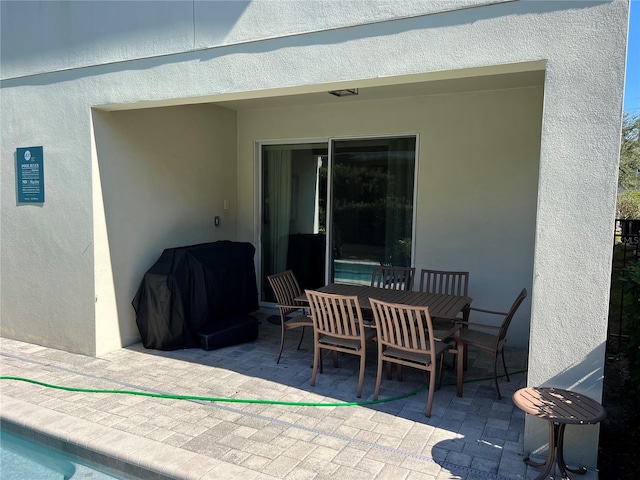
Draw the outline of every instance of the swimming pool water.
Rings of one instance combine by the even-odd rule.
[[[344,283],[362,285],[369,285],[371,281],[371,277],[374,266],[379,264],[363,261],[334,260],[334,281],[340,283]]]
[[[0,479],[5,480],[78,480],[82,479],[101,480],[132,480],[136,477],[108,473],[90,462],[60,451],[48,446],[27,439],[4,429],[0,429]]]

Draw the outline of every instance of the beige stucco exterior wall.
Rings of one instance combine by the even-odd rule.
[[[224,199],[234,206],[236,201],[236,116],[234,111],[210,105],[193,105],[118,112],[93,111],[96,153],[93,166],[94,178],[94,228],[96,284],[96,353],[100,354],[140,340],[131,301],[144,274],[166,248],[235,238],[236,226],[235,209],[224,210]],[[214,216],[220,216],[220,226],[214,227]]]
[[[254,159],[255,141],[286,141],[294,138],[319,140],[323,138],[377,135],[414,134],[419,136],[419,148],[414,264],[418,268],[462,269],[470,271],[470,295],[487,308],[506,309],[523,287],[531,291],[536,214],[539,153],[543,95],[542,86],[507,90],[406,98],[325,106],[247,110],[238,113],[238,130],[239,168],[252,174],[239,176],[240,224],[248,228],[242,230],[239,239],[259,243],[259,239],[251,229],[255,203],[259,200],[254,181],[259,172]],[[526,348],[529,338],[530,307],[528,301],[518,314],[509,334],[509,343]]]
[[[0,236],[1,335],[92,355],[116,345],[111,328],[117,324],[126,340],[134,330],[107,316],[121,315],[120,292],[109,283],[118,280],[124,252],[113,249],[109,230],[113,225],[133,228],[134,220],[122,220],[128,211],[119,211],[114,224],[107,194],[114,183],[104,159],[122,162],[117,145],[100,148],[100,139],[121,139],[141,165],[153,163],[135,139],[146,138],[144,146],[158,141],[143,123],[154,119],[155,112],[112,122],[96,109],[122,110],[330,90],[340,85],[392,83],[408,75],[425,74],[425,80],[451,78],[460,70],[538,62],[546,64],[539,156],[531,295],[530,384],[569,387],[597,398],[601,397],[622,102],[628,2],[543,2],[419,1],[380,2],[163,2],[157,9],[155,2],[1,2],[1,50]],[[36,145],[44,146],[46,199],[43,205],[16,205],[15,148]],[[237,232],[227,232],[231,238],[253,239],[253,205],[242,200],[246,179],[255,177],[254,167],[243,152],[224,179],[239,182],[228,191],[238,199]],[[596,457],[597,429],[581,431],[569,459],[593,466]],[[166,228],[165,244],[208,235],[209,227],[194,228],[192,237],[169,229],[181,223],[179,208],[159,219]],[[203,225],[215,210],[194,205],[200,200],[217,202],[220,198],[203,193],[192,203]],[[187,128],[174,127],[164,118],[164,134],[179,141],[189,138]],[[527,421],[526,450],[543,442],[533,421]],[[465,184],[471,193],[494,184],[490,174]],[[420,168],[421,181],[428,185],[428,173],[444,175],[437,162]],[[148,207],[163,201],[150,186],[141,196]],[[174,166],[169,155],[162,157],[159,164],[186,180],[187,174]],[[417,232],[432,246],[438,239],[420,225]],[[134,267],[123,282],[130,288],[143,266]],[[417,263],[426,262],[435,253],[428,248],[417,252]],[[445,220],[425,208],[423,219]],[[421,135],[422,148],[432,155],[427,135]],[[141,231],[137,251],[149,240]],[[454,119],[440,109],[443,123]],[[210,120],[213,128],[220,117],[218,111]],[[498,165],[513,168],[504,156]],[[529,176],[534,167],[523,158]],[[348,132],[355,128],[335,120]],[[524,279],[526,267],[515,272]],[[193,145],[194,153],[207,148]],[[205,133],[205,124],[193,127]],[[200,145],[209,145],[203,133]],[[429,124],[429,110],[422,117]],[[212,160],[219,166],[223,157]]]

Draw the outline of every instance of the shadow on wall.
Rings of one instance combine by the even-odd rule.
[[[30,28],[41,34],[30,35],[30,42],[20,42],[19,48],[11,48],[9,42],[2,49],[3,64],[35,65],[43,58],[48,58],[55,70],[66,70],[75,68],[72,78],[84,77],[88,73],[80,68],[98,64],[113,64],[138,58],[163,56],[169,53],[179,53],[198,46],[197,42],[220,44],[227,41],[250,5],[250,1],[235,0],[231,2],[122,2],[114,7],[112,2],[21,2],[2,2],[1,29],[4,38],[20,38],[25,20],[29,19]],[[193,19],[206,23],[206,28],[198,29]],[[74,25],[73,29],[55,29],[56,25]],[[28,80],[19,77],[16,82],[42,81],[47,83],[51,80]]]
[[[551,378],[541,386],[557,386],[565,389],[578,391],[577,392],[590,397],[597,401],[601,401],[604,375],[604,371],[606,347],[606,342],[602,342],[599,347],[591,351],[585,358],[569,367]]]
[[[235,43],[223,44],[224,48],[213,48],[201,47],[195,50],[180,47],[176,55],[140,55],[136,58],[128,58],[127,70],[149,70],[155,67],[172,63],[193,61],[206,62],[228,56],[259,54],[295,47],[322,45],[340,45],[366,38],[391,36],[399,33],[427,29],[435,29],[476,23],[483,20],[513,15],[543,14],[560,10],[597,7],[605,1],[580,2],[513,2],[509,0],[502,3],[474,8],[465,8],[451,11],[426,13],[407,18],[396,18],[389,21],[366,21],[354,28],[332,25],[326,32],[306,31],[285,32],[282,36],[267,39],[249,37]],[[85,68],[67,69],[46,75],[33,75],[4,80],[2,84],[11,87],[25,85],[44,85],[81,78],[118,72],[122,70],[121,62],[110,62]],[[117,27],[115,31],[122,38],[137,39],[141,24],[161,32],[165,38],[169,24],[159,29],[157,15],[150,15],[139,9],[139,2],[134,2],[135,14],[123,15],[121,10],[117,9]],[[232,19],[240,20],[251,2],[245,1],[229,2],[211,2],[208,7],[225,4],[223,13],[210,13],[214,30],[222,27],[214,37],[225,40],[236,24]],[[97,19],[84,29],[98,29],[97,37],[103,40],[106,35],[114,35],[114,22],[105,22],[104,17],[94,13],[88,17]],[[5,14],[5,5],[11,2],[3,2],[2,29],[8,38],[14,30],[22,25],[15,17]],[[39,56],[52,47],[60,48],[57,42],[45,43],[41,42],[36,45]],[[192,16],[166,15],[173,20],[178,17],[192,22]],[[122,27],[122,18],[132,18],[129,23]],[[14,55],[32,54],[19,49]],[[110,2],[95,2],[91,8],[103,3],[108,7]],[[28,13],[20,12],[21,18],[31,18]],[[2,49],[2,55],[11,53],[11,49]],[[36,25],[32,25],[33,30],[43,30]],[[22,32],[18,30],[14,36],[18,38]],[[52,16],[43,15],[47,22]],[[30,2],[12,2],[23,5]],[[157,10],[155,2],[150,8]],[[91,40],[96,35],[92,32]],[[40,1],[36,7],[41,8]]]

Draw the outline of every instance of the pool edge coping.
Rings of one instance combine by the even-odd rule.
[[[25,438],[37,441],[67,454],[75,455],[87,461],[100,464],[109,474],[109,470],[119,470],[126,475],[132,475],[142,479],[149,478],[155,480],[204,480],[219,478],[219,474],[224,471],[237,473],[239,478],[254,479],[261,474],[255,471],[157,441],[75,417],[5,395],[0,392],[0,422],[10,427],[8,430]],[[237,472],[238,468],[244,468],[244,472]]]

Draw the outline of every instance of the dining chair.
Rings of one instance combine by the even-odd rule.
[[[375,266],[372,273],[371,286],[381,288],[397,290],[404,290],[408,291],[412,290],[415,273],[415,268],[411,267],[385,266]]]
[[[429,374],[429,389],[425,415],[430,417],[432,408],[434,391],[436,386],[437,364],[442,365],[442,357],[445,351],[450,348],[449,342],[437,341],[434,336],[432,322],[428,307],[419,307],[385,302],[371,298],[370,302],[373,312],[376,327],[378,350],[378,358],[376,384],[374,395],[374,400],[378,399],[381,383],[383,366],[384,362],[421,369]],[[450,333],[452,335],[454,330],[460,327],[454,327]]]
[[[419,292],[434,293],[463,296],[468,296],[469,272],[422,269],[420,273],[420,279]]]
[[[311,386],[315,385],[317,371],[319,366],[321,374],[323,372],[322,359],[322,350],[329,350],[334,352],[334,366],[337,366],[337,352],[359,355],[360,359],[359,379],[357,389],[357,398],[361,397],[364,379],[366,352],[366,342],[374,338],[376,333],[372,328],[366,328],[363,323],[363,318],[357,296],[353,296],[330,294],[306,289],[310,312],[314,328],[314,359]]]
[[[469,272],[425,269],[421,269],[420,274],[419,292],[464,296],[468,296]],[[451,319],[445,319],[432,317],[436,330],[447,329],[451,324]]]
[[[480,312],[485,314],[494,315],[501,317],[501,323],[498,325],[492,325],[470,321],[456,320],[456,324],[461,325],[460,336],[466,353],[469,346],[475,347],[492,355],[493,359],[494,380],[499,400],[502,398],[499,387],[497,372],[497,361],[498,355],[501,355],[506,378],[510,382],[504,354],[504,346],[508,329],[517,310],[527,296],[527,290],[523,289],[516,298],[508,312],[493,311],[474,307],[470,307],[470,312]],[[484,330],[489,330],[496,333],[490,333]]]
[[[281,332],[281,338],[280,347],[277,358],[278,364],[284,347],[286,331],[302,327],[302,332],[297,348],[299,351],[304,335],[305,327],[313,327],[313,322],[311,318],[307,313],[307,305],[302,302],[296,301],[295,298],[303,294],[293,271],[289,270],[267,277],[275,296],[278,306],[280,314]]]

